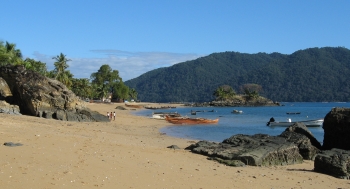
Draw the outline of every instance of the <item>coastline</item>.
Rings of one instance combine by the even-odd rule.
[[[349,188],[350,181],[344,180],[313,172],[313,161],[307,161],[296,165],[272,167],[229,167],[210,160],[203,156],[182,149],[197,141],[171,137],[163,134],[158,131],[167,125],[161,121],[133,115],[130,108],[123,110],[116,109],[117,105],[125,107],[124,103],[99,104],[89,103],[88,107],[104,115],[108,112],[116,111],[116,120],[106,123],[95,123],[66,122],[27,116],[20,116],[4,114],[0,114],[1,121],[0,126],[0,136],[2,144],[6,142],[21,143],[22,146],[14,147],[0,146],[0,182],[1,188]],[[180,150],[169,149],[170,144],[180,146]]]

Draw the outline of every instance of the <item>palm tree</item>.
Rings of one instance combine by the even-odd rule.
[[[56,74],[55,79],[57,79],[60,74],[64,74],[65,70],[66,69],[70,66],[67,63],[68,61],[72,61],[71,60],[66,58],[66,57],[67,56],[62,53],[59,54],[61,55],[58,55],[55,57],[52,58],[56,60],[57,61],[53,64],[55,65],[55,70]],[[67,76],[61,76],[61,78],[65,78]]]
[[[129,90],[129,94],[132,99],[136,100],[137,98],[138,92],[137,94],[136,90],[133,88]]]
[[[98,87],[97,88],[98,97],[102,98],[101,99],[101,100],[105,100],[103,99],[107,96],[108,90],[109,88],[107,84],[103,84],[102,86]]]
[[[22,59],[22,54],[20,50],[18,49],[16,49],[16,45],[12,43],[6,42],[4,46],[2,40],[0,43],[0,65],[10,64],[15,65],[17,65],[22,64],[23,60]]]

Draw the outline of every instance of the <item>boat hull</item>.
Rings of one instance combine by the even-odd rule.
[[[300,122],[298,123],[302,123],[307,127],[318,127],[322,126],[324,120],[322,119],[318,119],[320,120],[311,120],[305,121],[289,122],[269,122],[269,125],[267,126],[274,127],[287,127],[293,125],[295,123]]]
[[[213,124],[218,123],[219,119],[209,120],[211,119],[197,118],[188,118],[182,117],[178,118],[177,116],[177,118],[173,118],[168,116],[165,117],[166,121],[167,121],[174,124]]]

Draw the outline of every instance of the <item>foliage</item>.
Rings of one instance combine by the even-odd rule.
[[[12,43],[10,43],[6,41],[5,46],[4,44],[1,40],[0,43],[0,66],[6,65],[8,64],[15,65],[19,65],[23,62],[22,58],[22,54],[20,50],[18,49],[16,49],[16,45]]]
[[[129,95],[131,99],[137,100],[137,96],[138,94],[134,88],[133,88],[129,90]]]
[[[235,52],[229,52],[215,53],[194,60],[176,64],[170,67],[156,69],[146,73],[136,78],[125,82],[126,85],[138,91],[138,98],[143,101],[156,102],[202,102],[211,101],[217,97],[212,93],[220,86],[227,84],[237,91],[245,84],[255,84],[261,86],[264,90],[256,90],[250,91],[252,97],[260,95],[275,101],[306,102],[339,101],[350,101],[350,83],[346,80],[350,74],[350,50],[342,47],[325,47],[323,48],[313,48],[297,51],[289,55],[274,53],[269,54],[265,53],[250,54]]]
[[[86,98],[91,98],[92,96],[92,89],[91,85],[89,81],[89,79],[85,78],[79,79],[73,78],[72,81],[72,89],[71,89],[75,94],[83,99]]]
[[[244,93],[246,95],[248,100],[255,99],[257,99],[259,96],[259,92],[262,91],[262,86],[261,86],[257,84],[243,84],[240,88],[242,93]]]
[[[54,66],[55,66],[54,72],[56,75],[55,74],[55,79],[58,79],[60,75],[60,77],[60,78],[64,78],[67,76],[61,76],[65,74],[65,70],[70,66],[66,63],[69,61],[71,61],[71,60],[66,58],[66,55],[62,54],[64,53],[60,53],[60,55],[56,55],[58,56],[51,58],[56,60],[56,62],[54,62]]]
[[[48,75],[47,74],[47,70],[46,63],[44,63],[39,61],[33,60],[35,59],[26,58],[23,63],[23,64],[27,70],[32,70],[44,76]]]
[[[213,94],[216,98],[216,100],[229,100],[233,99],[236,95],[235,91],[233,90],[231,86],[227,85],[225,85],[218,87],[214,92],[214,94]]]
[[[110,66],[105,64],[101,66],[99,70],[96,72],[91,74],[91,77],[92,83],[96,85],[99,92],[98,97],[102,98],[107,96],[106,95],[109,93],[113,93],[113,98],[121,99],[125,99],[128,98],[128,87],[124,85],[120,76],[118,70],[113,70]]]

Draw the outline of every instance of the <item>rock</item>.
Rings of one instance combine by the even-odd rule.
[[[333,149],[320,152],[315,158],[314,163],[314,171],[317,172],[322,173],[333,176],[339,178],[346,179],[350,179],[350,153],[349,151],[333,148]]]
[[[3,78],[0,78],[0,100],[5,100],[7,96],[8,97],[11,96],[12,98],[12,94],[10,89],[6,82]]]
[[[303,157],[299,153],[297,146],[293,143],[289,142],[284,138],[262,134],[258,134],[251,136],[239,134],[226,139],[221,143],[210,142],[206,141],[200,141],[185,148],[192,151],[192,152],[208,156],[215,159],[215,160],[220,159],[222,163],[228,162],[227,166],[232,163],[237,164],[237,162],[233,162],[232,160],[242,161],[245,165],[260,166],[285,165],[300,163],[303,161]]]
[[[178,149],[182,149],[176,145],[171,145],[166,148],[168,148],[175,149],[173,150]]]
[[[337,148],[346,150],[350,150],[350,142],[349,138],[350,134],[350,108],[334,108],[325,116],[323,125],[324,133],[323,149],[328,150],[329,150],[333,148]]]
[[[12,147],[22,146],[24,144],[19,143],[7,142],[6,141],[3,145],[5,146]]]
[[[303,123],[298,123],[298,122],[290,126],[282,133],[279,136],[284,138],[289,142],[296,144],[299,150],[299,152],[303,157],[303,159],[310,160],[314,160],[314,159],[316,155],[320,150],[321,149],[321,145],[313,135]]]
[[[13,114],[17,115],[21,115],[19,107],[16,105],[12,105],[6,102],[7,101],[0,100],[0,113]]]
[[[125,107],[121,106],[117,106],[115,109],[123,110],[127,110]]]
[[[59,81],[45,77],[31,70],[27,70],[22,66],[16,66],[9,65],[0,67],[0,76],[7,84],[13,96],[12,95],[13,104],[18,105],[21,113],[27,115],[43,117],[49,119],[56,119],[68,121],[96,121],[109,122],[110,120],[97,112],[93,112],[87,108],[85,102],[81,100],[71,91]]]

